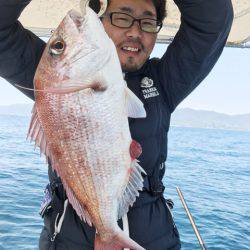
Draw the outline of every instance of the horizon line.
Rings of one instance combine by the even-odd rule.
[[[177,110],[189,109],[192,110],[196,111],[213,112],[219,114],[227,115],[229,116],[250,115],[250,111],[249,113],[227,113],[213,110],[199,109],[188,107],[180,107],[176,109],[173,113]],[[19,105],[33,105],[32,100],[31,102],[19,103],[8,104],[6,105],[0,104],[0,107],[7,107]]]

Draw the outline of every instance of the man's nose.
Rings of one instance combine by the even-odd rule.
[[[140,37],[140,39],[142,35],[142,31],[140,27],[139,21],[135,20],[130,28],[128,28],[127,35],[127,36],[132,37]]]

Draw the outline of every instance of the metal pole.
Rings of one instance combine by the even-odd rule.
[[[184,198],[180,189],[178,188],[180,187],[176,187],[177,191],[183,206],[186,212],[192,226],[196,236],[199,242],[200,246],[202,250],[207,250],[207,249],[203,240],[204,239],[202,239],[197,227],[191,214],[188,208]]]

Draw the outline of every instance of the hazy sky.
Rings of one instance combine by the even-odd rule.
[[[237,114],[250,113],[250,49],[225,48],[223,54],[210,74],[202,83],[184,102],[180,104],[179,108],[190,107],[188,108],[210,110],[223,113],[232,114]],[[4,80],[0,78],[0,105],[7,105],[19,103],[31,103],[31,101]],[[167,46],[158,44],[153,52],[153,56],[161,56]]]

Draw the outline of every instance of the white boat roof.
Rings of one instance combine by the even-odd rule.
[[[24,26],[32,31],[39,36],[45,37],[49,37],[53,31],[58,25],[62,19],[70,9],[75,8],[73,9],[79,10],[79,0],[55,0],[51,1],[43,0],[33,0],[26,8],[22,14],[20,20]],[[249,26],[250,22],[250,0],[232,0],[234,8],[234,21],[232,29],[227,42],[227,46],[236,47],[246,47],[250,48],[250,30]],[[163,28],[158,36],[158,43],[168,43],[172,41],[175,35],[178,30],[180,23],[180,13],[177,7],[172,0],[167,0],[167,18],[165,19]]]

